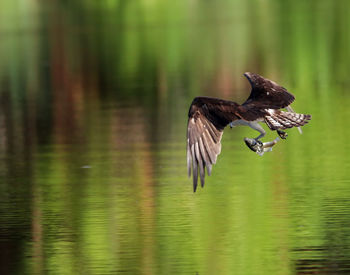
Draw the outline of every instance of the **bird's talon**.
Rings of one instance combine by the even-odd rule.
[[[287,133],[281,130],[277,130],[278,135],[283,139],[286,139],[288,135]]]
[[[260,145],[258,146],[263,146],[263,144],[260,140],[256,139],[254,140]]]
[[[256,140],[256,144],[257,142],[256,147],[257,148],[256,153],[258,153],[260,155],[262,154],[264,150],[263,148],[263,144],[260,140]]]

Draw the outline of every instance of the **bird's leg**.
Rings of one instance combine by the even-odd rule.
[[[266,133],[264,133],[266,132],[262,133],[257,137],[255,138],[256,142],[261,144],[263,143],[259,140],[264,137]]]
[[[246,123],[240,120],[236,120],[231,122],[230,123],[229,125],[231,129],[234,127],[238,126],[239,125],[246,125]]]
[[[257,142],[262,144],[263,143],[259,140],[262,138],[266,135],[266,133],[262,126],[257,122],[253,122],[252,124],[251,122],[249,126],[254,129],[258,131],[260,134],[259,136],[254,139],[257,141]]]

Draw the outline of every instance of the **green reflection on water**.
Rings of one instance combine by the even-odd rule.
[[[23,7],[4,0],[0,5],[0,32],[3,38],[0,47],[0,255],[4,260],[1,268],[4,274],[105,274],[109,273],[146,274],[301,274],[314,271],[339,273],[349,271],[350,207],[348,121],[349,114],[348,73],[350,66],[348,1],[181,1],[166,3],[156,1],[76,1],[38,4],[29,0]],[[313,114],[313,119],[300,136],[296,130],[290,130],[288,141],[278,143],[272,152],[260,157],[248,150],[243,143],[243,136],[255,136],[252,130],[243,128],[227,129],[223,138],[223,152],[213,170],[213,175],[206,180],[206,187],[193,194],[190,180],[186,178],[185,151],[186,116],[191,99],[197,95],[208,95],[226,98],[241,102],[247,97],[249,88],[241,73],[246,71],[254,71],[277,81],[296,95],[295,111]],[[276,133],[269,133],[265,140],[271,140]]]

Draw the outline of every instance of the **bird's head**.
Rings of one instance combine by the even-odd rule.
[[[271,88],[280,89],[285,89],[279,85],[275,82],[261,76],[255,73],[247,72],[243,74],[248,80],[253,88],[260,89],[267,89]]]
[[[245,72],[244,75],[248,80],[250,83],[252,87],[258,87],[263,84],[267,82],[265,81],[270,81],[257,74],[249,72]]]

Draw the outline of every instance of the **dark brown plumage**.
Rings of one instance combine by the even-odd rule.
[[[252,73],[245,73],[244,75],[249,81],[252,87],[251,93],[247,100],[241,105],[234,102],[215,98],[205,97],[196,97],[191,104],[188,115],[187,146],[187,159],[188,175],[190,178],[192,167],[193,181],[193,190],[196,191],[199,173],[202,188],[204,186],[205,180],[205,168],[209,176],[211,173],[212,165],[216,163],[217,157],[221,151],[221,140],[224,128],[231,122],[239,121],[246,125],[253,127],[247,124],[258,122],[265,122],[271,130],[277,130],[301,126],[305,124],[311,119],[310,115],[297,114],[292,112],[284,112],[279,109],[288,107],[294,100],[294,96],[285,89],[274,82],[256,74]],[[255,140],[257,140],[265,134],[260,130],[253,128],[263,133]]]

